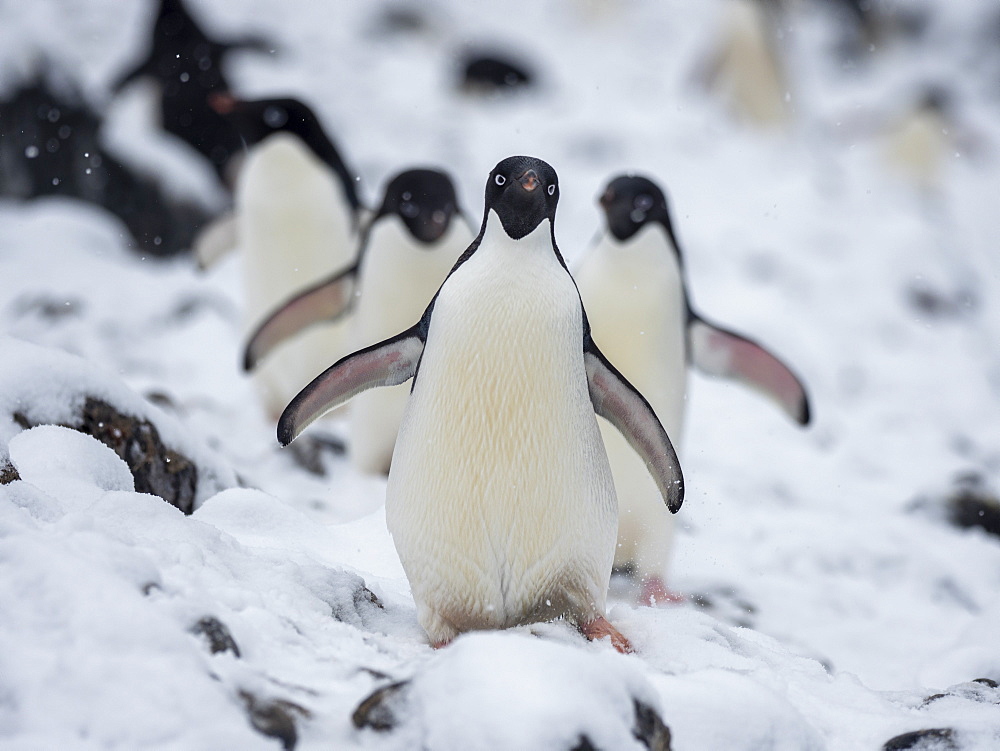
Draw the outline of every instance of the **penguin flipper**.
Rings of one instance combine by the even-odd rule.
[[[293,440],[312,422],[364,390],[381,386],[393,386],[403,383],[414,376],[424,348],[424,338],[415,326],[396,336],[344,357],[317,377],[293,398],[280,417],[277,426],[277,437],[282,446],[286,446]]]
[[[233,212],[229,211],[219,216],[199,232],[194,241],[194,250],[200,270],[207,270],[236,247],[238,240],[237,218]]]
[[[300,331],[318,322],[335,320],[347,312],[352,304],[357,269],[354,265],[293,296],[265,319],[252,334],[244,351],[243,368],[248,372],[254,370],[259,362],[277,346]]]
[[[734,379],[759,391],[777,403],[790,418],[803,426],[810,422],[810,405],[804,385],[788,366],[761,346],[742,336],[713,325],[692,313],[688,326],[688,334],[692,362],[698,369],[707,374]]]
[[[684,496],[683,476],[677,455],[666,432],[649,403],[608,361],[591,339],[585,348],[584,357],[590,395],[596,414],[608,420],[625,438],[642,459],[653,478],[669,510],[674,514],[680,509]]]

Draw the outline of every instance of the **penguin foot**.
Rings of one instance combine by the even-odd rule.
[[[669,589],[661,577],[657,575],[642,578],[641,584],[640,605],[654,607],[667,604],[677,604],[683,602],[685,598],[680,594]]]
[[[445,639],[440,641],[432,642],[431,645],[432,649],[438,650],[447,646],[452,642],[452,639]]]
[[[629,640],[620,632],[603,616],[597,616],[594,620],[578,625],[580,631],[589,641],[609,637],[612,645],[617,651],[623,654],[630,654],[635,653]]]

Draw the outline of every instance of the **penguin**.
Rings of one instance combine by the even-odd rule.
[[[706,88],[725,100],[734,119],[763,128],[782,126],[789,120],[791,112],[785,97],[789,89],[788,77],[775,34],[775,17],[781,13],[780,5],[774,0],[726,0],[720,38],[715,48],[702,64],[698,76]]]
[[[355,349],[385,339],[419,318],[462,252],[467,248],[475,236],[458,204],[454,183],[446,173],[431,169],[410,169],[397,174],[387,183],[381,205],[364,230],[357,262],[290,299],[262,323],[248,341],[243,366],[249,371],[277,345],[320,320],[335,320],[353,308],[349,340]],[[351,403],[350,456],[354,468],[367,473],[387,473],[408,390],[404,385],[362,393]]]
[[[929,195],[940,187],[947,160],[956,150],[955,141],[961,138],[961,129],[954,118],[954,99],[943,86],[928,84],[923,90],[912,108],[888,127],[884,135],[884,158],[887,165],[903,178],[908,178],[919,191]]]
[[[393,455],[386,491],[386,522],[411,587],[419,620],[433,646],[443,646],[465,630],[506,628],[561,617],[573,623],[589,639],[608,637],[617,651],[631,651],[629,641],[604,616],[617,528],[617,506],[611,473],[594,412],[618,427],[649,468],[670,511],[680,509],[684,491],[680,466],[670,440],[648,402],[606,359],[592,338],[580,295],[555,242],[554,223],[560,188],[555,170],[541,159],[515,155],[498,163],[488,176],[482,225],[416,324],[394,336],[345,357],[315,379],[288,406],[278,422],[278,441],[286,446],[315,418],[366,389],[413,381]]]
[[[759,390],[774,400],[795,421],[803,426],[811,420],[809,403],[803,383],[783,362],[754,342],[709,322],[694,310],[686,286],[682,254],[673,229],[666,197],[657,184],[643,176],[623,175],[612,179],[599,199],[607,226],[577,266],[575,275],[584,305],[589,310],[593,339],[649,401],[677,448],[684,429],[687,372],[689,364],[708,374],[733,378]],[[615,480],[619,503],[619,530],[615,561],[616,570],[633,571],[641,583],[640,602],[651,605],[681,599],[664,585],[674,533],[674,519],[659,503],[657,490],[620,435],[602,423],[601,428]]]
[[[298,99],[283,98],[246,101],[218,93],[210,99],[211,106],[227,118],[250,146],[238,175],[233,216],[222,220],[223,233],[236,243],[240,250],[244,292],[244,327],[246,336],[280,303],[354,261],[362,209],[353,176],[312,110]],[[260,364],[255,373],[266,408],[275,418],[294,395],[332,360],[347,352],[348,319],[314,328],[286,345],[280,355]],[[206,255],[202,241],[197,249],[204,265]],[[219,232],[217,225],[208,232]]]
[[[135,79],[150,78],[158,85],[161,123],[165,131],[183,140],[209,160],[221,181],[225,183],[227,166],[231,158],[243,150],[239,133],[218,113],[208,105],[208,97],[214,92],[228,92],[231,87],[223,69],[224,61],[229,54],[238,50],[251,50],[267,53],[273,52],[273,45],[263,38],[251,35],[228,39],[219,39],[205,31],[180,0],[160,0],[150,37],[147,55],[113,84],[111,90],[117,93]]]

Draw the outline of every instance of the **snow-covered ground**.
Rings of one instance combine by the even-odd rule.
[[[214,31],[266,33],[278,45],[275,54],[240,53],[230,72],[242,93],[299,95],[317,109],[359,174],[370,205],[388,176],[411,165],[442,165],[456,177],[467,211],[479,215],[484,178],[499,159],[518,152],[550,161],[562,179],[556,237],[572,263],[600,227],[595,198],[610,175],[632,168],[654,176],[669,190],[695,303],[706,315],[769,345],[801,373],[810,391],[815,422],[799,430],[767,402],[735,385],[692,376],[683,460],[687,488],[671,581],[686,603],[656,610],[615,600],[609,618],[633,641],[637,654],[623,657],[559,624],[464,636],[438,653],[427,646],[383,517],[384,480],[357,475],[343,458],[325,455],[326,476],[311,475],[275,443],[274,429],[240,370],[239,257],[201,275],[189,257],[154,262],[128,251],[121,224],[98,209],[63,199],[0,203],[0,324],[0,469],[9,461],[22,479],[0,486],[0,748],[277,748],[283,722],[295,721],[298,748],[560,749],[641,747],[632,734],[635,701],[653,707],[672,732],[674,749],[876,749],[896,734],[927,728],[954,728],[952,748],[1000,748],[1000,691],[974,679],[1000,680],[1000,539],[949,525],[939,509],[959,473],[976,473],[994,491],[1000,484],[1000,46],[1000,9],[974,0],[911,3],[930,14],[920,39],[885,38],[850,62],[836,56],[833,15],[823,3],[798,3],[781,23],[791,119],[776,130],[740,124],[697,81],[722,19],[723,3],[558,0],[550,3],[286,3],[275,0],[190,0],[191,9]],[[140,52],[149,20],[140,0],[0,0],[0,89],[7,90],[40,54],[72,69],[90,97],[109,106],[109,140],[184,190],[211,192],[206,170],[150,125],[141,86],[112,101],[106,87]],[[11,414],[62,424],[81,394],[97,395],[156,423],[165,443],[200,464],[211,476],[191,517],[135,487],[123,462],[92,438],[51,424],[24,430]],[[918,186],[886,160],[886,135],[929,81],[949,87],[955,104],[936,183]],[[466,97],[455,88],[455,55],[468,43],[500,45],[526,57],[541,75],[538,89],[503,98]],[[386,703],[394,730],[356,729],[351,713],[376,689],[409,679]],[[417,8],[426,23],[417,31],[387,31],[379,19],[398,6]],[[236,648],[195,633],[206,618],[225,625]]]

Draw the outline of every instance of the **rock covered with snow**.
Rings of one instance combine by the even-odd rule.
[[[168,415],[131,392],[113,376],[75,356],[36,346],[7,336],[0,341],[4,356],[0,364],[0,466],[11,464],[23,479],[24,469],[7,455],[20,430],[42,426],[63,425],[96,438],[122,460],[135,489],[157,495],[189,514],[201,500],[236,482],[231,468]],[[99,452],[57,430],[43,430],[23,444],[30,456],[21,458],[35,475],[43,475],[46,470],[63,471],[58,462],[49,467],[42,458],[70,457],[66,460],[82,464],[93,460],[92,472],[100,472]],[[80,448],[80,454],[68,449]]]
[[[520,749],[524,751],[642,749],[669,751],[671,734],[658,714],[656,694],[637,668],[607,651],[549,642],[525,634],[472,633],[462,636],[438,654],[414,678],[385,685],[364,700],[353,713],[353,722],[358,729],[388,736],[380,741],[380,748],[422,748],[433,751]]]

